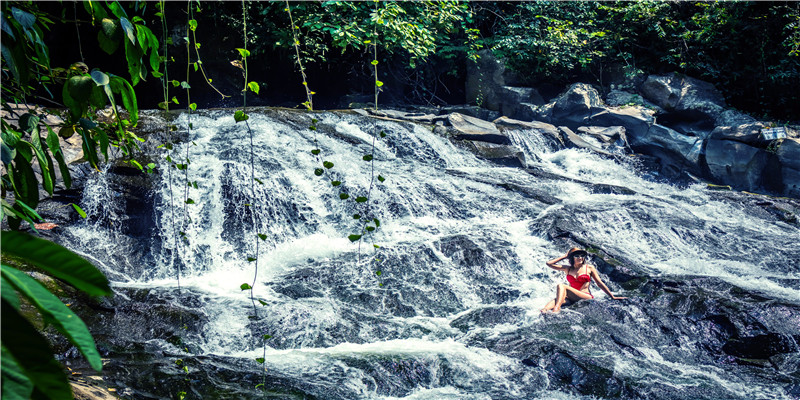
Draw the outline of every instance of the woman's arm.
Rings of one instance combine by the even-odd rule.
[[[561,271],[565,271],[569,268],[568,267],[557,264],[559,262],[567,258],[567,257],[566,253],[565,255],[555,258],[546,262],[547,266],[556,270]]]
[[[610,297],[616,300],[621,299],[625,299],[628,297],[623,297],[615,296],[601,279],[597,271],[593,265],[589,265],[590,273],[591,276],[595,281],[598,287],[603,291]]]

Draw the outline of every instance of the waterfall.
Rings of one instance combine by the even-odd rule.
[[[273,387],[288,398],[475,399],[555,398],[634,396],[637,390],[656,398],[792,398],[784,384],[718,361],[712,352],[692,348],[699,339],[684,332],[649,331],[648,326],[677,308],[650,298],[659,281],[679,285],[705,277],[719,283],[707,290],[740,291],[786,306],[790,320],[800,319],[800,256],[797,225],[709,191],[703,184],[680,187],[643,178],[634,164],[576,149],[552,150],[533,130],[508,131],[534,170],[497,166],[421,125],[368,118],[345,113],[252,112],[249,121],[254,133],[255,177],[263,183],[251,182],[249,135],[228,111],[211,111],[192,116],[192,134],[176,145],[172,157],[182,163],[189,148],[189,197],[195,202],[182,209],[186,182],[182,171],[173,170],[170,185],[163,151],[149,198],[153,208],[152,236],[132,258],[129,246],[113,247],[121,231],[78,224],[67,228],[75,248],[101,261],[123,303],[142,290],[168,303],[177,287],[175,258],[180,260],[184,308],[195,312],[198,328],[188,336],[193,355],[207,360],[205,368],[239,376],[241,384],[216,385],[206,398],[257,396],[253,388],[263,367]],[[544,264],[572,247],[569,238],[593,245],[622,263],[623,270],[644,282],[628,289],[604,274],[605,283],[633,300],[615,303],[593,285],[596,300],[572,306],[556,317],[538,313],[565,277]],[[343,190],[353,197],[365,195],[372,184],[370,205],[381,226],[359,243],[351,243],[347,236],[360,232],[356,203],[338,199]],[[125,199],[102,192],[103,182],[88,182],[83,204],[117,204]],[[254,280],[255,245],[258,233],[267,235],[260,243],[253,295],[267,305],[258,305],[260,318],[253,321],[250,296],[239,287]],[[165,337],[140,340],[169,355],[179,352]],[[321,166],[311,149],[335,166],[319,178],[313,171]],[[262,356],[260,333],[270,333],[263,366],[252,360]],[[587,362],[609,372],[600,381],[588,372]],[[374,177],[381,174],[387,181],[371,180],[373,166],[361,157],[374,154]],[[568,378],[561,375],[565,365],[579,365]],[[319,120],[317,133],[307,129],[313,117]],[[739,301],[734,293],[713,295]],[[598,190],[600,186],[624,188],[620,191]],[[331,186],[332,175],[344,184]],[[185,126],[185,114],[174,123]]]

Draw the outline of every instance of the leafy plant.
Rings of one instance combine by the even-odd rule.
[[[66,399],[72,399],[71,390],[61,364],[54,359],[48,342],[37,329],[34,322],[24,316],[24,309],[20,295],[37,310],[46,325],[52,325],[72,343],[86,358],[94,370],[101,372],[102,364],[95,343],[85,324],[53,294],[26,273],[7,265],[9,258],[30,264],[92,296],[106,296],[112,293],[106,277],[91,264],[76,254],[54,243],[19,232],[2,231],[2,252],[4,260],[0,280],[2,287],[2,392],[3,398]]]

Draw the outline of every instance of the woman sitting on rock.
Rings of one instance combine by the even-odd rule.
[[[563,256],[551,260],[546,263],[549,267],[559,271],[565,271],[569,285],[561,284],[557,285],[556,297],[547,304],[541,311],[543,313],[550,311],[557,314],[565,303],[568,305],[574,302],[584,299],[592,299],[594,298],[589,289],[592,278],[601,289],[613,299],[627,299],[623,297],[614,296],[607,286],[603,282],[594,266],[586,262],[588,254],[586,251],[576,247],[571,249]],[[557,264],[565,259],[569,260],[569,266],[561,265]]]

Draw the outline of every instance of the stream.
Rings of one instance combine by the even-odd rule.
[[[92,217],[69,225],[57,240],[91,259],[109,276],[116,295],[102,304],[115,311],[84,314],[106,360],[105,379],[122,388],[121,395],[134,399],[188,398],[353,399],[551,399],[601,398],[666,399],[795,399],[800,397],[800,234],[799,201],[709,190],[704,184],[676,185],[654,179],[631,157],[607,157],[579,149],[555,149],[534,132],[521,129],[507,132],[524,154],[529,168],[505,167],[477,157],[464,146],[432,132],[431,126],[370,118],[343,112],[306,113],[281,110],[250,112],[255,168],[251,173],[249,131],[226,110],[175,117],[182,137],[173,150],[150,149],[157,173],[131,180],[110,170],[87,177],[81,205]],[[585,247],[612,292],[630,299],[613,301],[593,283],[594,300],[575,303],[556,315],[539,313],[565,277],[544,264],[575,246]],[[352,214],[372,215],[381,225],[354,244],[347,238],[364,227]],[[188,149],[188,170],[171,169],[165,155],[184,163]],[[318,178],[313,172],[325,159],[335,165]],[[357,203],[352,199],[370,194],[367,203]],[[307,129],[316,118],[317,131]]]

